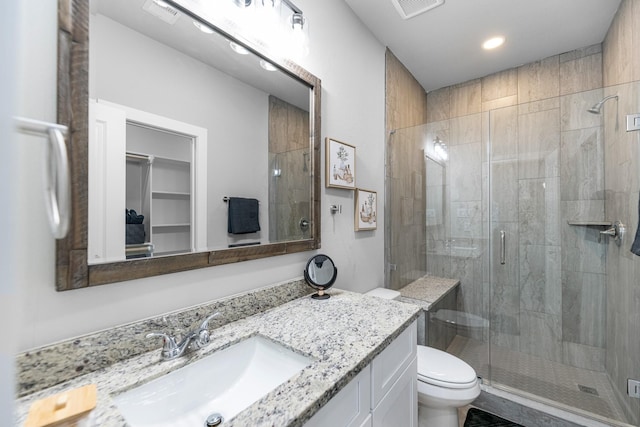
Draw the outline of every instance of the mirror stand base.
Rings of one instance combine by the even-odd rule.
[[[330,298],[330,295],[325,293],[323,292],[325,291],[319,291],[319,292],[312,295],[311,294],[311,298],[320,300],[324,300]]]

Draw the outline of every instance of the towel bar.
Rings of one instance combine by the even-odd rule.
[[[67,235],[70,221],[70,178],[67,151],[64,138],[68,131],[67,126],[19,117],[14,117],[16,129],[23,133],[47,138],[49,143],[47,149],[47,158],[45,164],[45,203],[49,219],[50,227],[54,238],[61,239]]]

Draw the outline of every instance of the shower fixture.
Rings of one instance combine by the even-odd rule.
[[[604,103],[609,99],[615,98],[617,101],[618,97],[617,95],[609,95],[611,96],[607,96],[600,101],[596,104],[587,110],[589,113],[596,114],[601,114],[601,109]]]

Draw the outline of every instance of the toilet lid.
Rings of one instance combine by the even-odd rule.
[[[418,380],[434,385],[451,388],[467,388],[473,386],[477,381],[476,372],[470,365],[458,358],[450,354],[434,348],[419,345],[417,349]]]

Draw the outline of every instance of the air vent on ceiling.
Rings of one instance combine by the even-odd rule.
[[[435,8],[444,4],[445,0],[391,0],[400,15],[404,19],[408,19]]]
[[[175,9],[170,6],[166,3],[162,1],[147,0],[143,6],[143,10],[171,25],[172,25],[178,20],[179,16],[179,12]]]

